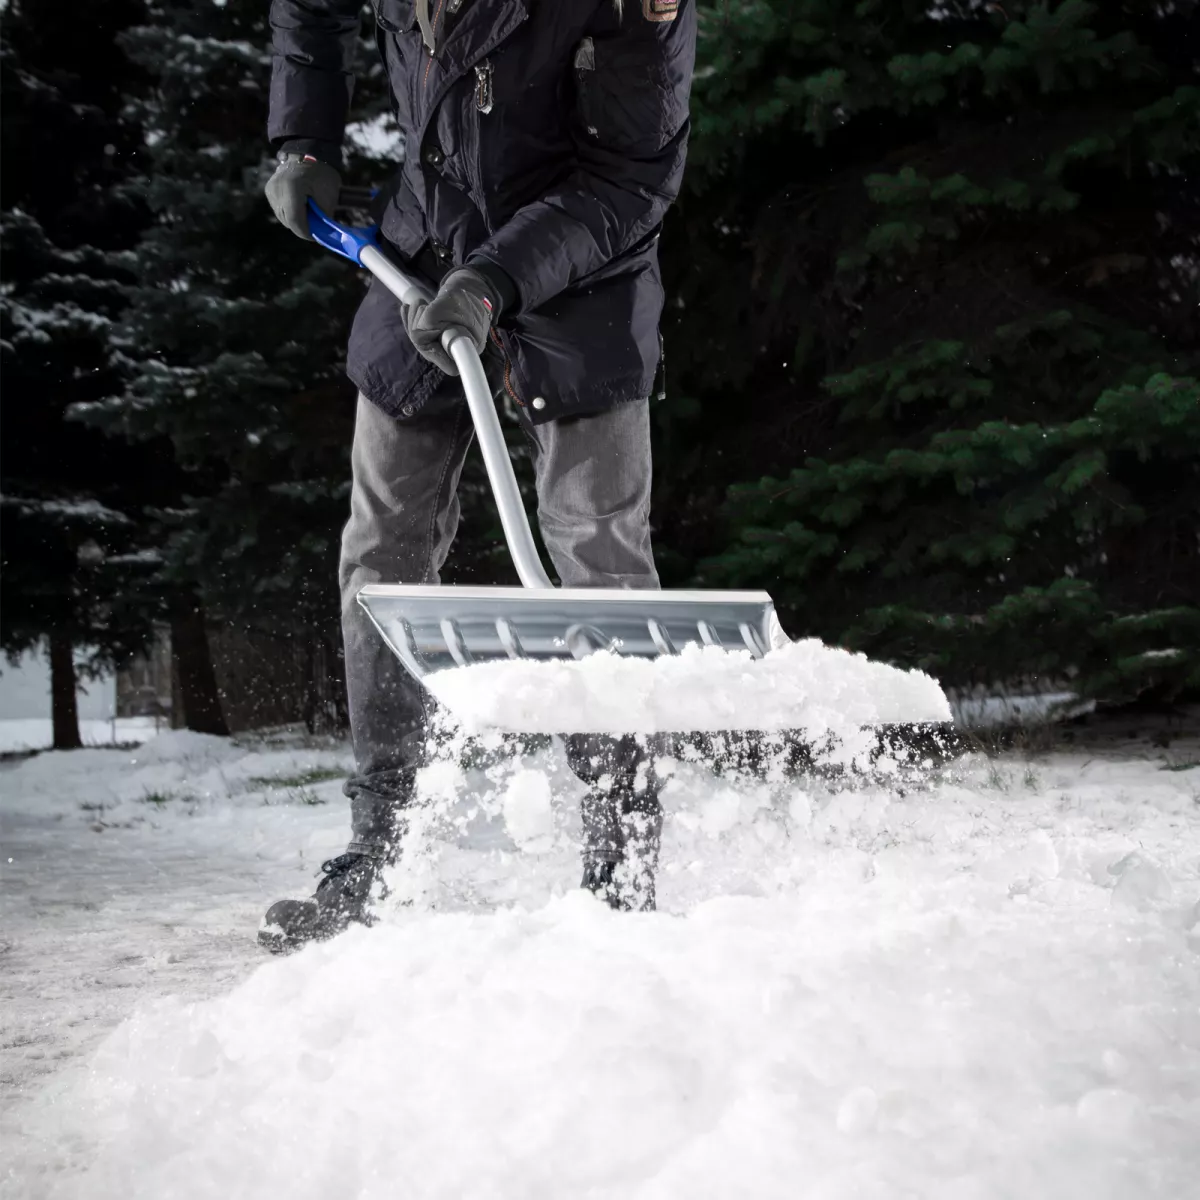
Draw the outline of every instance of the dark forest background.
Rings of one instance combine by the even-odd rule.
[[[1171,699],[1200,686],[1200,87],[1196,3],[849,0],[703,0],[689,173],[662,240],[668,397],[655,407],[657,549],[665,585],[768,588],[788,629],[931,671],[949,686],[1059,683],[1106,702]],[[261,191],[272,164],[264,133],[269,72],[267,1],[11,0],[0,17],[2,445],[2,648],[11,655],[44,643],[51,653],[57,746],[74,741],[74,674],[119,666],[169,627],[184,722],[222,733],[234,704],[213,666],[213,639],[241,638],[244,688],[270,680],[274,713],[324,729],[343,722],[334,564],[347,501],[353,390],[342,375],[343,341],[365,280],[354,269],[295,240],[274,222]],[[367,9],[346,183],[369,184],[388,172],[386,102]],[[464,482],[465,524],[448,580],[514,581],[477,466]]]

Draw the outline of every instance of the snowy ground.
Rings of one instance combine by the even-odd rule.
[[[79,719],[81,738],[86,746],[117,745],[143,742],[166,726],[163,721],[156,722],[153,717],[106,719]],[[0,753],[22,752],[47,748],[53,744],[53,731],[51,718],[0,718]]]
[[[234,744],[172,732],[134,751],[88,750],[0,765],[2,842],[0,1193],[15,1197],[342,1198],[895,1198],[1096,1200],[1194,1196],[1200,1156],[1200,719],[1188,732],[1159,747],[1143,728],[1101,726],[1067,751],[964,760],[913,784],[838,790],[818,780],[719,779],[688,763],[671,774],[658,915],[615,915],[577,892],[577,787],[555,756],[431,770],[423,784],[437,818],[412,838],[409,867],[379,925],[283,960],[262,960],[252,936],[270,900],[309,891],[319,861],[344,845],[346,816],[337,777],[350,767],[344,745]]]

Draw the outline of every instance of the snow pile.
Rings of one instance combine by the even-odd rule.
[[[198,1007],[171,1001],[142,1013],[111,1038],[92,1066],[89,1119],[102,1147],[86,1188],[92,1197],[525,1197],[801,1197],[1180,1197],[1198,1168],[1200,1037],[1194,1012],[1195,964],[1178,939],[1117,920],[1103,907],[1083,917],[1050,910],[1021,923],[1004,911],[950,911],[899,904],[906,880],[892,879],[871,890],[851,882],[768,903],[742,898],[706,901],[685,917],[620,917],[577,892],[530,913],[414,915],[266,968],[230,995]]]
[[[1021,1200],[1178,1200],[1200,1173],[1200,1018],[1200,825],[1191,773],[1079,754],[1036,765],[980,760],[904,795],[878,786],[842,791],[815,780],[752,781],[668,763],[659,914],[614,914],[577,890],[577,788],[557,756],[468,769],[439,762],[422,777],[436,852],[409,860],[403,873],[425,878],[415,905],[383,904],[379,924],[264,966],[228,995],[196,1004],[178,998],[144,1005],[99,1051],[85,1084],[56,1097],[45,1112],[46,1161],[73,1158],[84,1173],[48,1174],[23,1193],[110,1198],[529,1198],[709,1198]]]
[[[920,671],[899,669],[811,639],[784,644],[756,660],[747,652],[689,645],[679,655],[645,659],[598,652],[581,661],[495,661],[438,673],[426,681],[441,703],[469,730],[500,728],[515,731],[553,733],[590,732],[605,733],[744,730],[799,730],[816,739],[886,723],[939,723],[951,720],[950,708],[938,682]]]

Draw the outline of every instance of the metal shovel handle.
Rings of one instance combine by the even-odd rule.
[[[523,586],[532,589],[551,589],[555,587],[544,570],[532,534],[491,391],[478,353],[469,337],[461,329],[451,328],[444,333],[442,344],[458,368],[509,551]],[[355,227],[339,224],[322,211],[309,199],[308,224],[315,241],[368,270],[404,305],[432,298],[429,285],[398,268],[378,247],[378,227]]]

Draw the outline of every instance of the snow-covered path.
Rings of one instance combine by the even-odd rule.
[[[0,1085],[27,1090],[62,1062],[90,1049],[143,998],[176,995],[197,998],[221,992],[261,962],[261,953],[248,935],[271,900],[310,883],[309,873],[298,873],[296,847],[275,858],[229,837],[231,827],[198,820],[192,829],[173,821],[98,835],[93,826],[18,813],[3,821],[4,911],[0,996],[5,1006],[2,1043],[5,1062]]]
[[[78,1076],[100,1042],[141,1003],[171,996],[200,999],[222,993],[263,963],[252,934],[266,905],[281,895],[307,893],[320,859],[343,848],[346,821],[339,780],[350,768],[347,748],[252,745],[244,750],[184,734],[164,734],[151,746],[131,750],[95,749],[0,764],[0,1142],[6,1147],[0,1185],[20,1197],[38,1193],[33,1181],[45,1163],[45,1150],[24,1126],[29,1107]]]
[[[915,787],[833,791],[814,781],[723,780],[681,765],[669,781],[660,914],[619,916],[577,893],[575,787],[557,761],[543,757],[465,773],[447,763],[424,780],[439,815],[397,886],[411,906],[386,908],[382,923],[281,961],[259,959],[252,933],[266,902],[308,890],[319,859],[341,848],[345,830],[336,774],[348,767],[345,748],[232,744],[168,734],[138,750],[45,755],[1,769],[3,882],[0,1193],[17,1197],[343,1198],[710,1197],[1179,1200],[1200,1175],[1200,765],[1200,740],[1102,742],[1036,759],[969,760]]]

